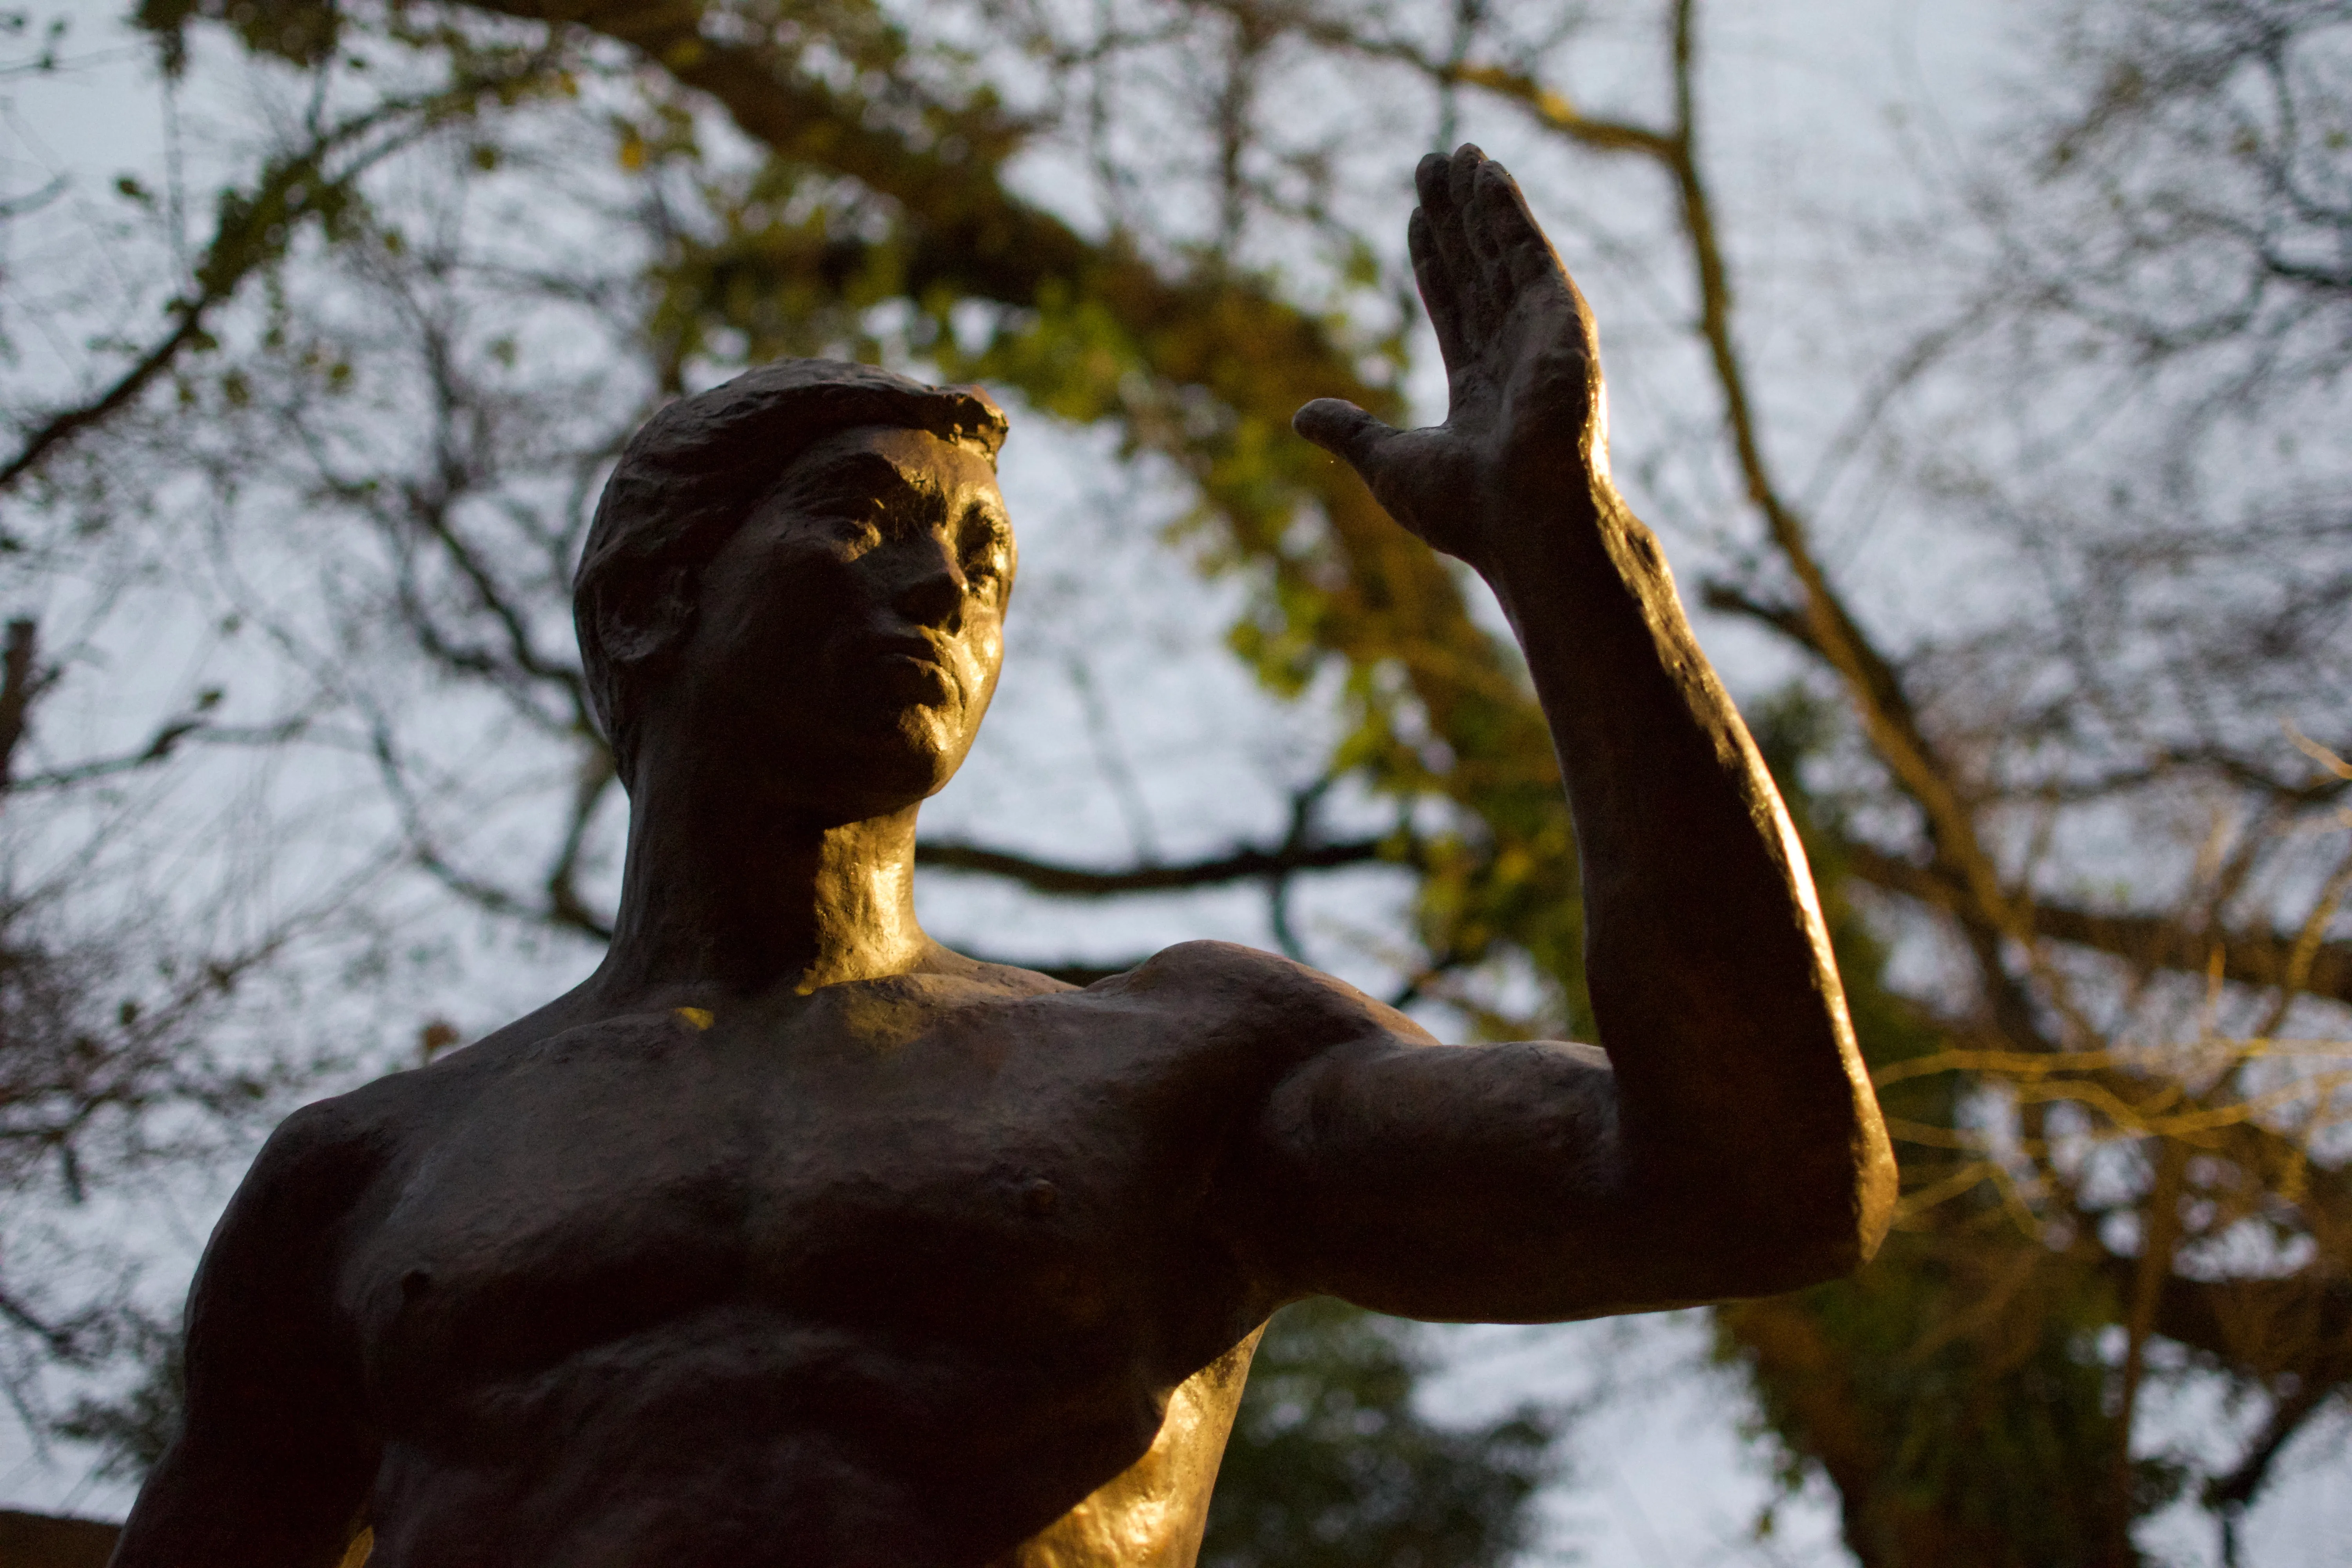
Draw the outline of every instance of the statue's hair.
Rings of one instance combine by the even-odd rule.
[[[977,388],[930,386],[867,364],[820,360],[789,360],[763,366],[660,409],[629,441],[603,492],[573,584],[574,616],[588,695],[610,743],[623,787],[633,788],[643,666],[664,652],[690,620],[695,578],[814,441],[839,431],[875,426],[921,429],[994,458],[1006,431],[1005,416]],[[646,631],[657,621],[667,625],[664,636]]]

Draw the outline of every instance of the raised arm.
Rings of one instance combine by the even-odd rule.
[[[142,1489],[111,1562],[111,1568],[334,1568],[353,1537],[377,1459],[362,1415],[360,1371],[332,1307],[333,1237],[373,1163],[363,1145],[348,1135],[332,1101],[296,1113],[272,1136],[214,1233],[190,1298],[187,1326],[187,1401],[184,1428]]]
[[[1259,1131],[1250,1184],[1268,1206],[1258,1245],[1282,1289],[1330,1291],[1394,1311],[1441,1318],[1554,1319],[1783,1289],[1848,1271],[1874,1250],[1892,1210],[1894,1163],[1859,1058],[1803,854],[1751,739],[1693,637],[1654,538],[1628,510],[1608,479],[1603,387],[1591,313],[1503,168],[1470,148],[1423,161],[1409,238],[1417,279],[1448,368],[1451,405],[1442,426],[1401,432],[1333,399],[1308,404],[1296,418],[1298,432],[1352,464],[1392,518],[1433,545],[1472,564],[1493,587],[1523,647],[1564,773],[1581,850],[1591,994],[1605,1054],[1550,1044],[1432,1049],[1398,1030],[1317,1056],[1281,1087]]]

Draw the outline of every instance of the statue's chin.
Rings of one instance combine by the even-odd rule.
[[[919,757],[941,775],[938,782],[942,785],[959,764],[969,745],[960,709],[947,705],[917,704],[900,710],[893,728],[909,754],[909,761]]]
[[[971,741],[959,706],[908,705],[853,740],[832,771],[845,787],[842,793],[856,801],[859,816],[883,816],[916,804],[940,791],[959,770]]]
[[[917,804],[943,789],[961,765],[973,736],[961,703],[953,700],[936,704],[914,702],[865,706],[862,711],[835,712],[832,723],[803,730],[791,739],[737,751],[738,775],[761,801],[760,809],[813,813],[840,824],[887,816]]]

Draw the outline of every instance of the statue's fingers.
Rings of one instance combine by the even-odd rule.
[[[1413,174],[1417,198],[1423,209],[1434,215],[1451,211],[1451,200],[1447,179],[1450,159],[1444,154],[1432,152],[1419,160]]]
[[[1433,237],[1432,226],[1424,212],[1417,207],[1408,222],[1408,246],[1416,284],[1436,335],[1444,362],[1450,371],[1467,363],[1459,291],[1449,274]]]
[[[1491,289],[1499,283],[1502,259],[1499,247],[1481,212],[1481,197],[1487,181],[1486,171],[1496,166],[1475,144],[1465,143],[1456,152],[1448,170],[1449,195],[1460,218],[1465,246],[1478,261],[1480,281]]]
[[[1376,476],[1381,446],[1399,432],[1351,403],[1340,399],[1322,398],[1305,404],[1293,416],[1292,426],[1298,435],[1350,464],[1377,492]]]
[[[1488,161],[1481,168],[1474,199],[1473,222],[1494,248],[1505,275],[1515,290],[1540,286],[1552,280],[1568,281],[1567,270],[1532,214],[1517,182],[1501,164]]]
[[[1457,152],[1449,170],[1449,184],[1466,250],[1475,258],[1475,268],[1468,280],[1480,298],[1481,308],[1491,323],[1497,327],[1508,310],[1514,292],[1511,275],[1502,249],[1483,212],[1483,193],[1487,183],[1487,172],[1496,166],[1474,144],[1465,143]]]
[[[1469,247],[1465,231],[1465,215],[1455,201],[1453,170],[1465,153],[1477,156],[1475,148],[1465,148],[1450,158],[1435,153],[1423,157],[1416,171],[1416,185],[1433,249],[1454,300],[1457,326],[1465,342],[1482,342],[1493,323],[1491,303],[1481,283],[1479,260]]]

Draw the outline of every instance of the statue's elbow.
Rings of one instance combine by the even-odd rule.
[[[1868,1263],[1880,1247],[1898,1211],[1899,1172],[1885,1126],[1874,1099],[1868,1101],[1854,1143],[1853,1227],[1854,1255],[1844,1272],[1852,1272]]]
[[[1777,1290],[1796,1289],[1832,1282],[1854,1274],[1875,1256],[1885,1228],[1850,1219],[1843,1224],[1822,1226],[1807,1246],[1792,1253],[1792,1278],[1776,1287]]]
[[[1784,1219],[1788,1231],[1785,1279],[1771,1288],[1775,1292],[1830,1282],[1858,1271],[1874,1257],[1890,1226],[1895,1208],[1897,1180],[1894,1160],[1882,1134],[1860,1141],[1853,1160],[1838,1178],[1795,1205]]]
[[[1890,1144],[1874,1102],[1858,1095],[1831,1114],[1801,1121],[1780,1136],[1749,1138],[1733,1148],[1714,1150],[1715,1158],[1636,1167],[1633,1185],[1660,1200],[1651,1214],[1678,1215],[1663,1227],[1692,1270],[1692,1300],[1753,1298],[1807,1289],[1852,1275],[1872,1260],[1896,1213],[1897,1173]],[[1687,1143],[1664,1146],[1675,1155],[1688,1155]]]
[[[1755,1244],[1761,1238],[1751,1236],[1720,1277],[1722,1282],[1708,1295],[1715,1300],[1745,1299],[1778,1295],[1831,1283],[1851,1276],[1866,1264],[1876,1249],[1877,1238],[1858,1226],[1834,1227],[1823,1226],[1799,1230],[1784,1226],[1761,1247]]]

